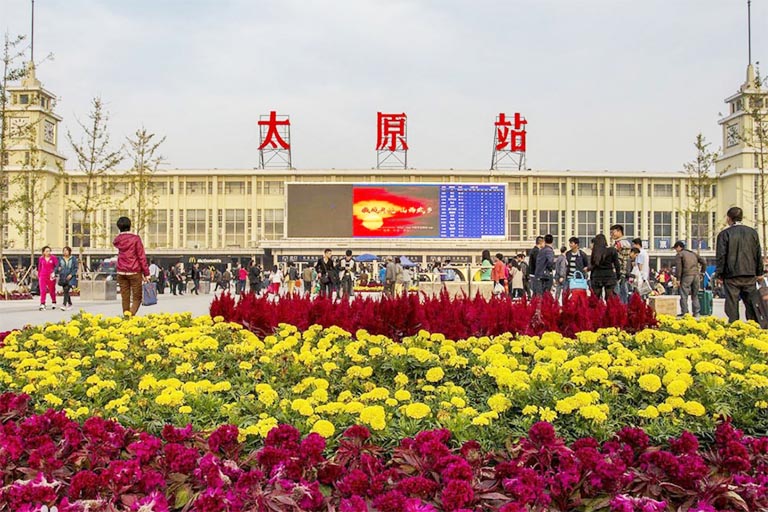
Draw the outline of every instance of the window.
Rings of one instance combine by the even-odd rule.
[[[660,197],[673,197],[673,184],[654,184],[653,189],[653,196]]]
[[[539,210],[539,232],[542,236],[548,234],[552,234],[554,238],[554,246],[558,246],[560,219],[560,210]]]
[[[519,182],[513,182],[509,184],[509,194],[519,196],[527,196],[528,192],[528,183],[526,182],[523,183]]]
[[[245,246],[245,209],[227,209],[223,212],[225,213],[224,234],[224,244],[228,247],[241,247]]]
[[[129,195],[129,183],[125,182],[112,183],[110,192],[114,196],[120,196],[124,197]]]
[[[130,218],[129,210],[125,209],[111,209],[110,212],[109,230],[110,234],[110,242],[116,237],[119,231],[116,225],[117,220],[121,217],[125,216]]]
[[[168,191],[168,184],[165,182],[158,182],[154,181],[149,183],[148,190],[149,194],[157,196],[163,195],[167,195]]]
[[[509,210],[508,215],[509,222],[508,229],[509,236],[510,240],[523,240],[522,236],[521,219],[521,212],[518,210]]]
[[[579,196],[597,196],[598,188],[596,183],[577,183],[577,191]]]
[[[691,212],[689,223],[690,229],[690,249],[695,250],[700,249],[704,250],[709,249],[709,229],[708,222],[710,217],[709,212],[705,212]]]
[[[18,97],[20,98],[20,103],[23,104],[29,104],[29,95],[27,94],[22,94]]]
[[[669,250],[672,246],[672,212],[653,212],[653,223],[651,227],[653,231],[654,241],[654,249]]]
[[[592,239],[596,236],[598,228],[597,221],[597,211],[577,211],[577,234],[579,241],[581,247],[590,247]]]
[[[245,182],[240,181],[236,181],[232,182],[228,181],[224,183],[224,195],[241,195],[245,194]]]
[[[621,224],[624,228],[624,236],[630,238],[634,238],[637,232],[635,224],[635,211],[615,211],[615,224]]]
[[[91,247],[90,223],[84,221],[84,216],[82,211],[73,211],[70,216],[71,220],[70,230],[71,236],[71,243],[72,247],[80,247],[81,241],[83,247]]]
[[[272,240],[283,238],[284,230],[284,210],[280,209],[264,209],[264,238]]]
[[[280,181],[271,181],[269,180],[264,182],[264,195],[284,195],[284,182]]]
[[[70,195],[76,196],[77,195],[87,195],[87,182],[70,182]]]
[[[205,193],[206,185],[205,181],[187,181],[185,190],[187,195],[197,195]]]
[[[167,210],[162,210],[156,209],[153,213],[147,227],[146,234],[146,243],[148,248],[165,248],[170,247],[168,233],[169,235],[169,215]]]
[[[624,183],[618,183],[615,187],[615,195],[621,197],[632,197],[636,195],[636,187],[634,183],[630,184]]]
[[[186,247],[193,248],[197,248],[204,247],[206,244],[205,238],[206,228],[206,209],[192,209],[186,211],[185,231],[186,237]]]
[[[553,196],[560,196],[560,183],[541,183],[539,187],[539,191],[540,195]]]

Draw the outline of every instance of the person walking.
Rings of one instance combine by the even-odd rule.
[[[536,237],[535,245],[529,253],[528,270],[529,288],[531,296],[542,295],[540,284],[536,276],[536,267],[538,256],[538,254],[545,244],[544,237],[540,236]]]
[[[201,272],[199,268],[199,264],[195,263],[192,268],[190,274],[191,279],[193,283],[193,288],[190,293],[195,293],[193,294],[199,295],[199,288],[201,277]]]
[[[221,280],[222,288],[225,292],[229,293],[231,285],[230,285],[232,278],[232,272],[226,267],[222,274]]]
[[[122,311],[135,316],[142,302],[142,284],[149,281],[149,270],[144,247],[141,238],[136,234],[130,233],[131,225],[130,219],[126,217],[120,217],[117,222],[117,226],[120,232],[113,241],[113,245],[118,249],[117,270],[117,281],[121,289]]]
[[[593,294],[600,298],[607,300],[614,295],[621,271],[620,262],[618,252],[614,246],[609,246],[606,238],[604,234],[600,233],[594,238],[592,253],[590,257],[590,267],[591,273],[590,278]]]
[[[716,244],[716,266],[715,275],[718,282],[723,284],[725,295],[725,312],[730,323],[739,319],[739,300],[744,301],[747,320],[757,320],[757,313],[750,297],[758,281],[763,277],[764,267],[759,237],[755,229],[742,225],[743,211],[738,207],[732,207],[727,212],[726,219],[727,227],[718,234]]]
[[[624,238],[624,227],[620,224],[615,224],[610,227],[610,232],[611,240],[619,256],[620,269],[620,275],[617,284],[616,292],[621,300],[624,304],[628,303],[629,296],[628,287],[628,276],[630,272],[630,253],[632,246],[629,240]]]
[[[508,266],[509,266],[510,282],[510,297],[513,299],[521,299],[525,294],[524,286],[525,284],[525,272],[520,269],[520,257],[510,258]]]
[[[59,260],[56,272],[58,275],[58,282],[63,291],[63,303],[61,307],[62,310],[69,310],[72,306],[72,302],[70,294],[71,289],[77,286],[77,282],[78,262],[77,257],[73,256],[71,247],[67,246],[63,248],[62,256]]]
[[[567,285],[566,281],[568,272],[568,261],[565,255],[567,250],[565,246],[561,246],[560,253],[555,259],[554,264],[555,286],[556,288],[555,299],[559,302],[562,294]]]
[[[280,269],[279,266],[275,265],[272,272],[270,276],[270,283],[268,293],[271,295],[275,295],[276,297],[280,295],[280,289],[283,279],[283,274]]]
[[[497,253],[493,259],[493,265],[491,269],[491,274],[490,279],[494,284],[494,288],[493,293],[500,295],[504,294],[508,288],[505,288],[508,286],[506,277],[507,273],[504,263],[502,253]],[[498,285],[502,285],[498,293],[496,291]]]
[[[551,292],[553,277],[552,273],[554,269],[554,250],[552,246],[554,240],[553,235],[548,234],[543,239],[544,245],[539,248],[536,257],[534,274],[536,286],[535,294],[542,296],[546,293]]]
[[[706,268],[706,261],[700,256],[685,248],[685,243],[682,241],[678,241],[672,246],[677,253],[676,260],[676,278],[678,282],[681,312],[679,316],[683,316],[689,313],[688,302],[689,295],[692,303],[692,312],[694,317],[698,318],[700,315],[700,307],[698,294],[700,287],[701,274]]]
[[[52,254],[50,246],[45,245],[42,250],[42,253],[38,261],[38,281],[40,293],[40,303],[39,310],[46,310],[46,295],[50,295],[52,303],[51,309],[56,309],[56,292],[55,288],[56,282],[56,269],[58,265],[58,260],[56,256]]]
[[[333,290],[333,284],[334,264],[332,258],[332,249],[325,249],[322,256],[317,260],[315,267],[319,281],[320,286],[320,290],[319,294],[328,298],[332,298]]]
[[[167,282],[167,271],[162,267],[160,267],[158,273],[158,280],[157,284],[158,288],[158,293],[163,295]]]
[[[255,295],[257,295],[259,291],[262,278],[261,277],[261,270],[257,264],[252,260],[248,270],[248,277],[250,292]]]
[[[316,277],[316,273],[311,265],[307,265],[303,268],[301,276],[303,283],[303,288],[304,294],[308,297],[312,296],[312,291],[313,283]]]
[[[150,260],[149,271],[149,276],[150,282],[157,282],[158,280],[159,268],[154,261],[155,260]]]
[[[340,280],[340,286],[339,295],[348,299],[352,299],[355,277],[356,267],[356,263],[352,256],[352,250],[347,249],[344,257],[339,260],[338,265],[338,269]]]
[[[287,273],[288,281],[287,293],[290,297],[295,293],[296,283],[299,279],[299,275],[298,270],[294,262],[288,263]]]
[[[246,283],[248,275],[248,271],[242,264],[238,264],[238,271],[237,275],[238,279],[238,294],[244,294],[246,290]]]
[[[589,264],[589,258],[579,246],[579,240],[576,236],[569,239],[569,244],[570,250],[566,253],[567,267],[567,271],[564,290],[567,294],[570,287],[570,280],[575,277],[576,272],[582,272],[583,276],[587,275]]]
[[[171,265],[169,268],[169,276],[168,278],[171,292],[174,296],[177,295],[178,281],[178,276],[177,269],[175,265]]]
[[[492,269],[494,265],[491,256],[490,251],[486,249],[482,251],[481,260],[480,281],[492,281],[491,273],[492,275]]]

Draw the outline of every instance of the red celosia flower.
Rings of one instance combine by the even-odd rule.
[[[452,480],[447,483],[441,494],[441,500],[443,507],[446,511],[454,511],[463,508],[471,503],[474,499],[474,492],[470,483],[466,481]]]
[[[239,431],[236,425],[222,425],[210,434],[208,441],[209,448],[212,452],[220,454],[233,459],[238,457],[241,446],[238,440],[238,435]]]
[[[175,443],[169,443],[164,446],[163,450],[165,457],[165,462],[168,469],[172,472],[176,473],[189,474],[197,467],[197,462],[200,455],[197,449],[187,447],[181,444]]]
[[[163,427],[162,434],[161,434],[164,440],[170,443],[181,443],[191,439],[192,435],[192,425],[188,424],[185,428],[181,429],[175,427],[171,425],[166,425]]]
[[[75,474],[71,480],[68,492],[69,497],[75,500],[86,499],[91,500],[97,498],[100,487],[100,478],[93,471],[83,470]]]

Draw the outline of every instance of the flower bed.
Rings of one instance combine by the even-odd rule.
[[[240,323],[259,335],[271,334],[281,323],[288,323],[304,330],[315,323],[326,327],[336,326],[351,332],[363,329],[373,334],[383,334],[395,340],[414,335],[420,330],[442,333],[455,339],[477,336],[490,336],[506,333],[536,335],[554,331],[570,336],[577,332],[607,327],[616,327],[633,332],[656,324],[654,312],[635,294],[627,307],[616,298],[606,303],[595,298],[567,300],[562,307],[548,294],[544,300],[535,299],[530,302],[512,302],[508,298],[487,300],[478,295],[473,298],[461,297],[453,299],[445,292],[439,297],[410,294],[390,299],[375,300],[366,297],[334,303],[330,300],[321,298],[313,300],[302,296],[286,297],[277,302],[265,296],[257,297],[252,294],[243,294],[238,300],[226,293],[213,300],[210,309],[211,316],[222,316],[225,320]]]
[[[40,412],[49,406],[65,408],[72,419],[96,414],[119,419],[123,424],[156,433],[168,422],[209,430],[226,423],[238,424],[245,436],[262,437],[278,423],[291,423],[305,433],[315,429],[331,435],[359,422],[372,428],[377,442],[390,446],[425,429],[449,428],[460,441],[475,439],[487,447],[499,447],[511,437],[522,435],[538,420],[551,421],[568,440],[590,435],[606,440],[625,425],[642,426],[657,441],[686,430],[706,435],[719,415],[731,416],[736,426],[752,434],[764,433],[768,418],[768,364],[768,332],[740,321],[730,325],[716,319],[678,321],[664,316],[658,328],[632,333],[611,329],[580,333],[572,339],[553,332],[537,337],[508,334],[455,340],[422,331],[399,342],[360,330],[353,335],[338,328],[311,327],[302,332],[287,324],[262,339],[238,325],[185,314],[152,315],[124,320],[83,313],[68,323],[29,328],[8,334],[0,351],[0,382],[8,389],[31,394]]]
[[[7,294],[3,293],[0,293],[0,301],[5,300],[28,300],[33,298],[33,294],[26,292],[20,292],[15,290]]]
[[[352,426],[328,450],[325,439],[315,432],[303,438],[295,428],[283,424],[269,432],[263,446],[249,452],[236,425],[222,426],[207,437],[189,428],[164,427],[159,437],[125,428],[119,424],[93,416],[80,425],[52,409],[41,415],[30,415],[25,395],[0,394],[0,479],[0,510],[31,511],[54,506],[61,512],[96,510],[166,511],[191,510],[205,512],[250,510],[363,512],[368,510],[402,512],[472,511],[565,511],[580,510],[626,512],[765,510],[768,504],[768,438],[749,438],[726,422],[717,427],[713,449],[700,449],[697,438],[687,432],[657,448],[642,430],[624,428],[612,440],[602,443],[588,437],[568,445],[544,422],[533,425],[527,437],[508,445],[508,449],[488,452],[472,441],[457,445],[447,430],[426,431],[400,441],[391,451],[374,444],[366,427]]]

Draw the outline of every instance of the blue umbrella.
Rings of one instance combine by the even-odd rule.
[[[405,256],[401,256],[400,258],[400,262],[403,267],[413,267],[418,265]]]
[[[370,262],[377,261],[378,257],[372,254],[366,253],[356,256],[355,260],[358,262]]]

